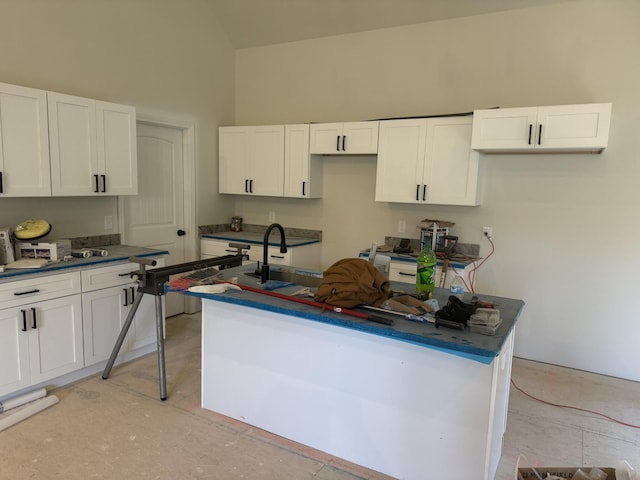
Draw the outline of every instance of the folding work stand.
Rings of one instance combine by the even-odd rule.
[[[167,397],[164,346],[164,328],[163,324],[164,316],[162,305],[162,297],[165,293],[165,284],[169,281],[169,277],[173,275],[213,267],[220,267],[225,268],[241,266],[243,258],[242,249],[250,247],[247,245],[230,243],[229,246],[237,249],[237,253],[233,255],[228,255],[147,270],[145,266],[156,266],[156,260],[139,257],[130,257],[129,262],[139,263],[139,270],[130,273],[131,277],[136,277],[137,291],[134,301],[119,335],[102,375],[102,379],[108,379],[109,376],[144,294],[155,295],[156,332],[160,390],[160,399],[164,401]]]

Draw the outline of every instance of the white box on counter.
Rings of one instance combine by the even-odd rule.
[[[54,261],[61,260],[66,256],[71,254],[71,240],[63,239],[50,242],[16,242],[15,249],[16,259],[25,258],[35,258],[46,259]]]

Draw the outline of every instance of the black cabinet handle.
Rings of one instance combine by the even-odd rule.
[[[26,310],[22,310],[21,308],[22,318],[22,323],[23,323],[21,331],[25,332],[27,331],[27,327],[26,322],[27,322],[26,317]]]
[[[37,322],[36,309],[35,307],[31,307],[32,313],[32,329],[37,329]]]
[[[96,174],[94,174],[95,186],[94,192],[97,193],[99,192],[99,176]]]
[[[106,193],[106,175],[101,175],[102,183],[102,188],[101,192],[103,193]]]
[[[529,124],[529,129],[528,144],[531,145],[532,130],[533,126],[532,124]]]
[[[406,276],[415,277],[416,275],[415,273],[411,273],[401,272],[401,271],[397,273],[401,276]]]
[[[118,274],[119,277],[123,277],[130,276],[134,273],[132,272],[127,272],[129,273],[124,273]]]
[[[128,306],[128,293],[126,288],[123,288],[124,296],[124,302],[123,306],[126,307]]]
[[[131,294],[130,303],[132,304],[134,303],[135,291],[134,287],[129,287],[130,293]]]
[[[4,193],[3,190],[3,184],[2,171],[0,171],[0,194],[3,193]]]
[[[340,151],[340,136],[337,136],[336,151]]]
[[[423,191],[422,200],[425,201],[426,201],[427,184],[426,183],[423,187]]]
[[[538,141],[538,145],[541,145],[542,126],[542,124],[539,125]]]
[[[303,181],[302,184],[302,196],[306,196],[306,181]]]
[[[346,136],[343,135],[342,138],[343,139],[342,142],[342,151],[346,151]]]
[[[245,179],[245,193],[248,193],[249,192],[248,185],[249,180],[247,179]]]
[[[186,231],[181,229],[178,229],[177,231],[177,235],[180,236],[184,236],[186,235]]]
[[[38,289],[34,289],[32,290],[21,292],[14,292],[14,294],[15,296],[19,296],[33,293],[37,293],[41,291]]]
[[[416,201],[419,201],[419,197],[420,185],[418,184],[416,188]]]
[[[249,193],[253,193],[253,179],[252,179],[250,180],[249,181]]]

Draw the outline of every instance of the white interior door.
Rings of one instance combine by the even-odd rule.
[[[138,123],[137,128],[138,172],[138,195],[121,197],[125,239],[127,244],[170,251],[170,255],[166,259],[166,266],[185,262],[186,245],[184,232],[185,228],[183,136],[183,129]],[[175,293],[166,295],[165,317],[185,312],[184,296]]]

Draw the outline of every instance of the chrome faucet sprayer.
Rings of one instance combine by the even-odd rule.
[[[277,223],[273,223],[267,227],[264,237],[263,244],[263,263],[261,271],[261,283],[265,283],[269,278],[268,251],[268,242],[271,231],[275,228],[279,230],[281,238],[280,245],[280,253],[286,253],[287,251],[285,233],[283,227]]]

